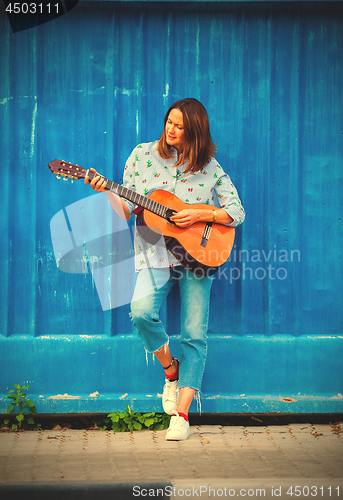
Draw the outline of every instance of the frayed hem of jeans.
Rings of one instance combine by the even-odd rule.
[[[164,348],[166,353],[167,348],[169,345],[169,338],[168,341],[164,344],[158,349],[150,351],[146,349],[146,348],[143,344],[143,346],[145,353],[146,363],[148,367],[149,363],[149,354],[152,354],[153,364],[155,364],[155,361],[156,357],[154,353],[159,351]]]
[[[165,353],[166,352],[169,345],[169,337],[167,341],[165,344],[164,344],[159,348],[153,351],[153,353],[160,351],[164,348]]]
[[[200,416],[202,412],[201,407],[201,395],[200,391],[197,391],[194,397],[196,399],[197,403],[197,410],[200,414]]]
[[[197,413],[198,411],[200,415],[202,414],[201,403],[201,391],[197,389],[189,387],[190,386],[179,386],[179,389],[185,388],[192,389],[196,391],[194,397],[195,401],[196,399],[197,407]]]

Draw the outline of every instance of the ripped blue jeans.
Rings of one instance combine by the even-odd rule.
[[[213,277],[199,277],[180,266],[164,269],[142,269],[139,273],[131,305],[131,318],[145,347],[148,352],[154,352],[158,350],[169,342],[169,338],[159,317],[159,313],[162,302],[176,283],[179,287],[181,303],[180,362],[179,382],[181,387],[187,387],[200,391],[205,366],[207,351],[207,336],[209,313],[210,294]],[[154,289],[147,293],[147,283],[154,283]]]

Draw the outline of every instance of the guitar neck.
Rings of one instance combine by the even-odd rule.
[[[105,189],[114,191],[121,197],[140,206],[145,209],[158,215],[164,218],[167,218],[167,208],[163,205],[156,202],[143,195],[138,194],[138,193],[108,179],[104,178],[106,185]],[[88,171],[88,175],[91,181],[97,174],[91,171]]]

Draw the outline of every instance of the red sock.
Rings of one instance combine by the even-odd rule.
[[[179,376],[179,364],[177,361],[177,367],[175,372],[169,375],[167,374],[165,374],[167,379],[172,381],[177,380],[178,380]]]
[[[188,415],[184,414],[185,413],[178,412],[178,415],[182,417],[188,422]]]

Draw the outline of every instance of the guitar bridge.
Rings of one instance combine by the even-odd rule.
[[[202,238],[202,240],[200,244],[202,247],[206,247],[209,239],[212,228],[212,222],[208,222],[205,226],[204,231]]]

